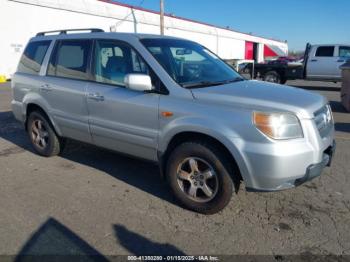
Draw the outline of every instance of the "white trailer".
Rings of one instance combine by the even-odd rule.
[[[15,70],[19,59],[28,40],[38,32],[61,29],[82,28],[100,28],[106,31],[160,34],[160,20],[159,13],[153,11],[105,0],[0,0],[0,8],[1,12],[0,21],[0,76],[11,77]],[[286,42],[274,40],[234,31],[229,29],[217,27],[212,25],[170,15],[165,15],[165,35],[175,36],[192,40],[202,44],[226,60],[254,60],[261,63],[266,56],[274,55],[282,56],[288,54],[288,46]]]

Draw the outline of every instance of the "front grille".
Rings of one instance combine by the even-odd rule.
[[[314,113],[314,120],[321,137],[325,137],[333,127],[334,123],[333,122],[333,117],[331,109],[329,105],[327,104],[320,109]]]

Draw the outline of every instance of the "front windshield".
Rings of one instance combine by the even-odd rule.
[[[200,45],[190,41],[173,39],[142,39],[141,41],[144,45],[173,79],[180,85],[187,88],[194,87],[201,87],[225,83],[244,79],[236,72],[236,71],[207,49]]]

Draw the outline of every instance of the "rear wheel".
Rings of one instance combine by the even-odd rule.
[[[263,78],[264,81],[274,83],[281,84],[281,78],[279,74],[275,71],[271,71],[267,72],[264,76],[264,80]]]
[[[167,179],[175,195],[183,205],[194,211],[206,214],[213,214],[218,212],[224,208],[229,202],[232,196],[233,190],[233,182],[229,174],[229,164],[226,156],[222,154],[220,150],[208,143],[200,142],[187,142],[180,145],[172,152],[169,158],[167,168]]]
[[[38,154],[44,156],[48,157],[58,155],[63,147],[63,141],[56,134],[50,122],[47,118],[45,114],[40,111],[33,111],[28,118],[27,125],[27,129],[29,137],[33,147]]]

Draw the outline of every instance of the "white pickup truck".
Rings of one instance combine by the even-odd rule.
[[[292,63],[272,62],[265,64],[255,64],[255,77],[261,78],[265,81],[283,84],[288,80],[302,79],[309,80],[330,81],[337,82],[342,80],[340,66],[342,65],[350,59],[350,45],[342,45],[338,44],[334,45],[313,45],[307,44],[303,62],[299,63]]]

